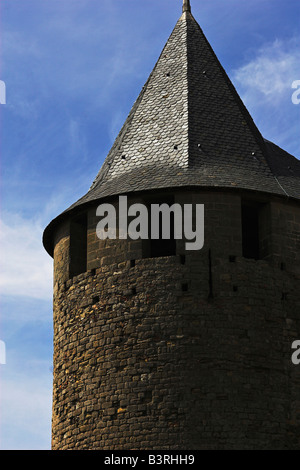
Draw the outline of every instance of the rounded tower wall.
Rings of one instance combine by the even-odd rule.
[[[157,196],[183,204],[205,204],[205,245],[200,251],[185,251],[185,239],[177,241],[174,255],[149,257],[149,242],[140,240],[98,240],[96,233],[97,222],[96,204],[66,221],[56,233],[54,255],[54,373],[53,396],[53,449],[96,448],[101,449],[183,449],[288,447],[287,436],[295,443],[298,424],[296,390],[299,380],[291,360],[291,344],[299,331],[297,286],[299,277],[299,207],[292,202],[248,193],[211,191],[178,190],[165,194],[128,196],[128,204],[154,201]],[[243,211],[257,217],[256,235],[259,240],[259,259],[245,258],[245,253],[253,248],[243,231]],[[86,257],[81,256],[81,246],[86,246]],[[118,210],[118,198],[110,200]],[[78,251],[81,259],[74,259]]]

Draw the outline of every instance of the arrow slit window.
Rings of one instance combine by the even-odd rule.
[[[262,259],[266,259],[270,256],[271,236],[270,213],[270,208],[269,204],[255,203],[247,201],[242,201],[242,243],[243,257],[257,260]]]
[[[71,278],[80,274],[87,271],[87,214],[82,215],[73,219],[70,224],[70,278]]]

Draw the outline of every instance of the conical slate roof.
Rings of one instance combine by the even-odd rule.
[[[81,205],[104,197],[138,191],[180,187],[203,187],[236,188],[265,192],[300,199],[300,165],[298,160],[270,142],[264,140],[245,107],[198,24],[192,15],[189,1],[184,0],[183,12],[168,40],[154,68],[129,114],[104,163],[87,194],[69,208],[67,212]]]

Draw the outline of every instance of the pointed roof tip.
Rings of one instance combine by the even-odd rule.
[[[190,12],[191,14],[191,9],[190,0],[183,0],[183,5],[182,10],[183,14],[185,12]]]

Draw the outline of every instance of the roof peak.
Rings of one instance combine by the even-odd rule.
[[[190,0],[183,0],[183,5],[182,10],[183,14],[185,12],[191,12],[191,9]]]

